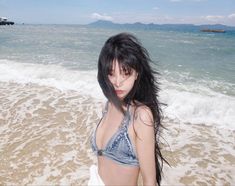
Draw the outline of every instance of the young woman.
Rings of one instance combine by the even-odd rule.
[[[95,166],[91,166],[90,171],[91,175],[88,185],[137,185],[139,173],[141,173],[143,185],[160,185],[162,169],[162,165],[165,160],[162,156],[159,145],[159,134],[161,126],[161,112],[157,94],[159,89],[154,75],[156,72],[152,70],[149,63],[150,59],[147,51],[135,37],[127,33],[122,33],[109,38],[104,45],[101,51],[98,62],[98,81],[102,90],[108,101],[105,106],[102,117],[95,130],[92,137],[92,148],[98,158],[98,168]]]

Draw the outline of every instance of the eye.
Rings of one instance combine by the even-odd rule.
[[[128,72],[123,73],[124,76],[128,76],[132,75]]]
[[[113,70],[110,70],[108,73],[109,76],[113,76],[114,73]]]
[[[124,68],[122,69],[122,73],[124,76],[128,76],[132,75],[132,69]]]
[[[129,71],[127,71],[126,74],[131,75],[132,75],[133,71],[131,70]]]

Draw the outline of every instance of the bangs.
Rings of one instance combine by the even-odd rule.
[[[124,60],[115,58],[114,59],[109,61],[107,67],[107,74],[112,74],[112,73],[114,70],[115,66],[115,62],[118,62],[120,69],[120,73],[124,73],[126,75],[131,75],[134,69],[135,71],[136,69],[136,65],[132,63],[128,60]]]

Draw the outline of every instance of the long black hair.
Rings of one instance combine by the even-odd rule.
[[[150,65],[151,60],[147,51],[138,40],[136,37],[128,33],[120,33],[120,34],[110,37],[105,43],[100,53],[98,61],[98,76],[97,74],[98,81],[103,92],[107,99],[113,103],[118,109],[124,112],[123,105],[131,104],[131,101],[137,105],[145,105],[150,108],[153,115],[154,124],[155,140],[155,152],[156,174],[156,181],[160,186],[163,163],[163,161],[167,162],[163,157],[160,149],[159,142],[160,130],[162,126],[161,122],[162,118],[162,114],[159,101],[158,100],[159,84],[155,77],[160,74],[152,69]],[[119,99],[116,94],[113,86],[108,77],[108,76],[112,70],[113,62],[115,60],[119,63],[122,68],[130,73],[133,68],[138,74],[137,78],[134,84],[132,89],[123,100]]]

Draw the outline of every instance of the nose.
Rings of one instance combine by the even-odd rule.
[[[115,76],[114,81],[114,86],[116,87],[120,87],[122,82],[121,76],[118,72]]]

